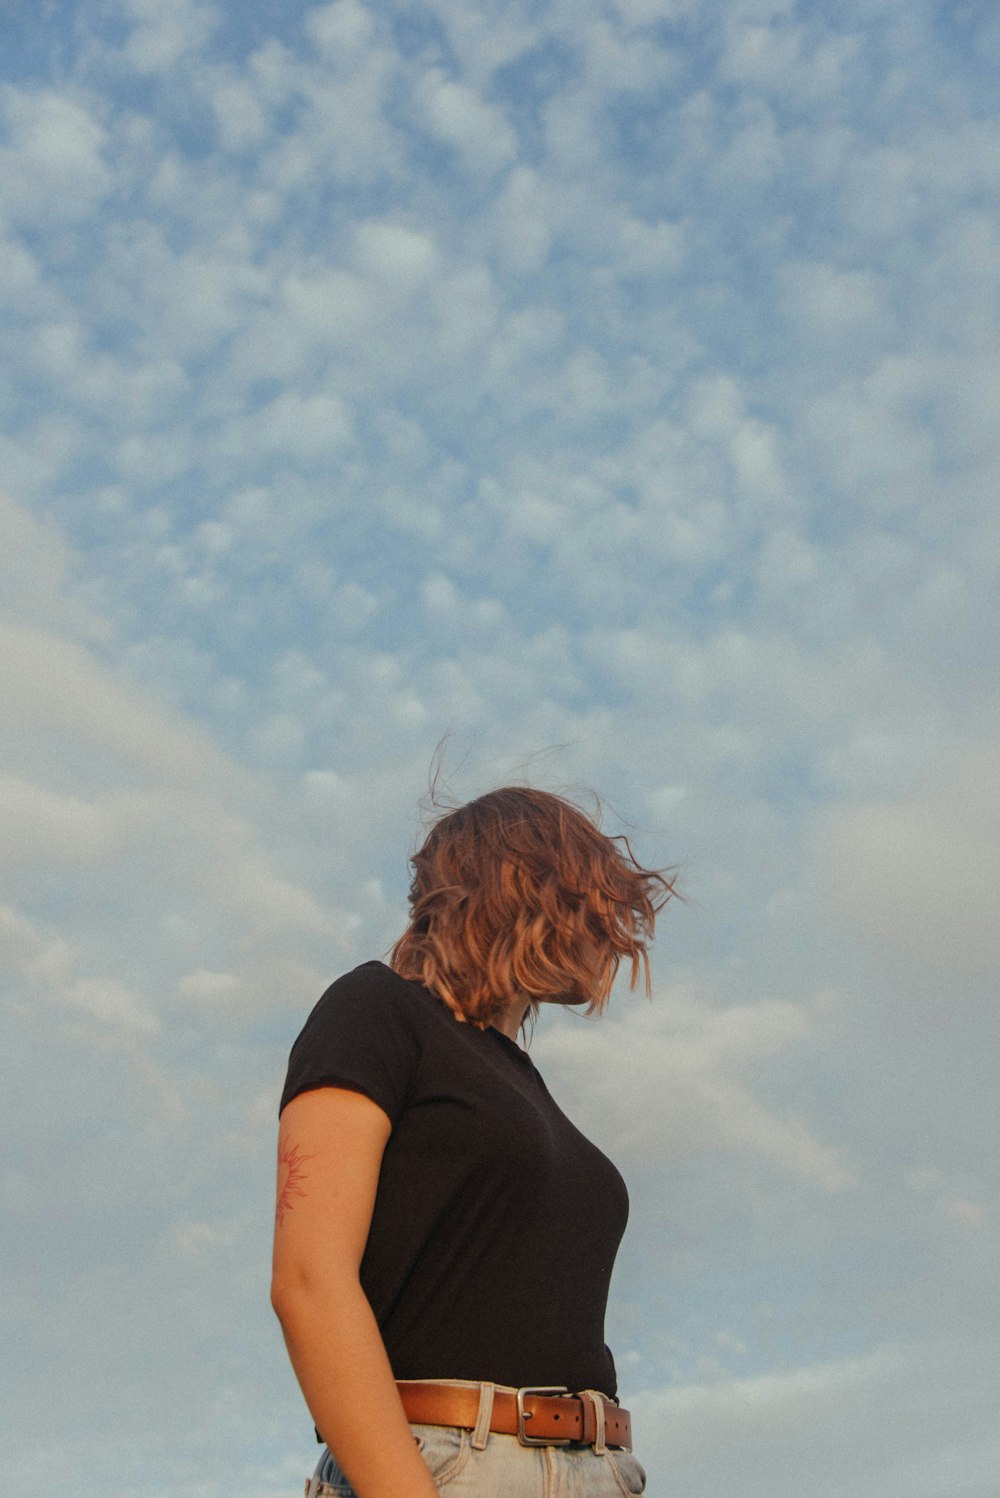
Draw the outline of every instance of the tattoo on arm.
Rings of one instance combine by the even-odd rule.
[[[307,1194],[302,1183],[308,1178],[303,1168],[303,1163],[315,1157],[302,1153],[298,1145],[285,1142],[279,1147],[278,1166],[278,1189],[276,1217],[279,1226],[283,1225],[286,1213],[292,1209],[294,1197],[303,1197]]]

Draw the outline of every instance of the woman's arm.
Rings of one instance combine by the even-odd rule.
[[[278,1190],[271,1299],[283,1331],[291,1362],[317,1427],[360,1498],[437,1498],[437,1491],[410,1431],[375,1317],[360,1285],[359,1268],[367,1239],[384,1148],[391,1131],[390,1120],[379,1106],[362,1094],[339,1088],[325,1087],[298,1095],[283,1110],[279,1134]]]

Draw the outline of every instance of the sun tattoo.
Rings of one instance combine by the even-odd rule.
[[[306,1195],[302,1183],[307,1177],[303,1169],[304,1162],[315,1157],[302,1154],[298,1145],[286,1143],[279,1148],[278,1167],[278,1195],[276,1211],[276,1218],[279,1226],[283,1225],[286,1213],[292,1209],[292,1196],[302,1197]]]

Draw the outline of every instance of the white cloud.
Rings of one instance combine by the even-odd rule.
[[[21,341],[18,351],[26,368],[31,368],[44,378],[69,385],[81,407],[100,420],[118,421],[141,427],[156,424],[166,412],[174,409],[189,387],[187,376],[177,359],[159,357],[126,361],[92,349],[82,323],[64,317],[34,325],[31,335]]]
[[[689,426],[696,435],[718,446],[727,458],[738,486],[765,514],[786,508],[791,500],[791,487],[783,469],[779,435],[774,426],[748,414],[743,393],[729,376],[719,376],[693,381],[690,388],[687,416]]]
[[[369,291],[362,278],[335,266],[308,276],[292,275],[282,288],[283,298],[290,312],[306,326],[312,326],[318,334],[338,335],[360,333],[375,310],[371,303]]]
[[[958,1178],[952,1179],[943,1171],[936,1167],[914,1166],[904,1171],[904,1180],[915,1192],[927,1194],[932,1197],[936,1209],[963,1228],[976,1230],[982,1227],[987,1215],[985,1206],[961,1188]],[[982,1195],[981,1186],[978,1182],[977,1195]]]
[[[216,7],[197,0],[174,0],[166,9],[154,0],[121,0],[122,10],[133,25],[122,51],[122,58],[128,66],[143,74],[166,73],[190,53],[200,51],[220,23],[222,14]]]
[[[0,853],[6,870],[24,861],[43,858],[57,864],[63,862],[93,863],[105,858],[121,840],[134,815],[129,798],[106,799],[100,804],[73,796],[55,794],[35,785],[9,777],[0,777]]]
[[[0,783],[4,812],[0,828],[6,896],[24,910],[7,913],[4,942],[12,961],[34,983],[93,1018],[143,1036],[155,1033],[148,1004],[115,974],[124,928],[140,921],[151,992],[163,991],[163,970],[215,946],[215,956],[248,941],[265,968],[278,932],[296,929],[304,939],[349,950],[358,919],[349,909],[325,908],[300,880],[283,873],[268,846],[273,837],[269,790],[199,730],[140,690],[124,672],[117,676],[82,642],[33,622],[68,618],[85,637],[94,627],[83,608],[68,609],[61,591],[74,559],[56,529],[35,524],[8,501],[4,513],[12,563],[20,565],[16,602],[29,621],[1,625],[0,681],[5,707],[0,733],[7,773]],[[302,991],[301,972],[275,975],[274,993]],[[102,915],[91,917],[95,870],[99,870]],[[52,930],[51,900],[59,910],[59,926]]]
[[[207,241],[176,249],[162,226],[146,223],[135,226],[115,238],[116,279],[104,294],[117,315],[133,319],[154,338],[157,360],[184,361],[217,347],[219,340],[242,327],[248,315],[275,292],[268,271],[251,263],[245,223],[229,235],[215,186],[202,168],[194,167],[172,152],[156,160],[148,190],[155,203],[157,218],[165,211],[172,216],[200,221]],[[240,207],[232,202],[230,211],[239,215]]]
[[[786,291],[787,314],[801,324],[806,337],[812,340],[819,339],[828,347],[846,347],[856,355],[872,357],[876,349],[884,345],[894,330],[890,289],[885,277],[869,269],[843,269],[828,263],[799,263],[784,265],[781,275]]]
[[[984,1404],[981,1386],[982,1365],[952,1345],[894,1345],[889,1342],[861,1356],[802,1365],[747,1377],[641,1393],[627,1397],[639,1435],[637,1452],[650,1468],[672,1474],[673,1481],[696,1493],[720,1492],[736,1483],[747,1498],[812,1492],[830,1498],[849,1492],[868,1498],[931,1498],[950,1491],[988,1498],[999,1453],[995,1435],[975,1421]],[[947,1369],[946,1395],[937,1379]]]
[[[355,226],[354,265],[361,275],[374,275],[390,287],[406,290],[427,280],[438,268],[438,255],[433,239],[429,234],[410,229],[403,225],[368,219]]]
[[[189,433],[175,429],[170,431],[136,434],[121,441],[114,454],[114,462],[117,473],[132,489],[157,488],[178,478],[192,468],[193,452]]]
[[[403,147],[402,139],[388,116],[388,106],[400,74],[399,58],[383,20],[380,24],[358,0],[341,0],[309,11],[305,26],[318,55],[306,60],[271,41],[256,53],[251,66],[257,84],[273,97],[293,97],[297,103],[294,126],[275,138],[263,157],[260,177],[264,186],[282,193],[335,180],[367,182],[400,171]]]
[[[185,1257],[195,1258],[232,1243],[234,1236],[233,1228],[215,1226],[211,1222],[192,1221],[179,1224],[174,1232],[174,1240],[178,1252]]]
[[[71,946],[64,941],[46,934],[19,912],[9,906],[0,906],[0,963],[16,971],[25,973],[31,980],[52,986],[65,985],[77,956]]]
[[[495,329],[499,311],[499,295],[497,286],[488,267],[481,264],[473,264],[459,270],[436,287],[435,308],[439,321],[438,354],[445,368],[450,359],[464,360],[469,357],[476,361],[488,348]]]
[[[307,467],[326,461],[351,438],[352,426],[351,415],[345,403],[338,395],[319,391],[307,395],[290,389],[253,413],[230,422],[219,440],[214,460],[227,460],[231,468],[255,466],[261,458],[274,454],[286,456]]]
[[[331,979],[329,974],[287,956],[263,954],[251,963],[230,971],[218,971],[199,967],[181,977],[171,1002],[172,1016],[176,1018],[182,1011],[186,1020],[223,1029],[237,1020],[242,1022],[260,1015],[303,1012],[302,1006],[311,1007]],[[269,1128],[273,1120],[274,1098],[269,1094],[260,1125]]]
[[[3,629],[3,646],[0,650],[0,686],[5,704],[5,726],[9,735],[18,727],[35,739],[35,734],[50,735],[50,753],[54,752],[59,739],[66,735],[78,745],[88,744],[113,755],[142,773],[157,772],[172,781],[207,778],[218,783],[226,772],[225,763],[202,730],[175,721],[151,699],[145,699],[133,686],[119,681],[83,647],[56,634],[12,623]],[[230,774],[238,785],[240,776],[234,766]]]
[[[200,968],[181,980],[177,990],[183,997],[198,1002],[206,1002],[213,1007],[219,1004],[230,1005],[238,993],[239,981],[235,974],[224,972],[213,972]]]
[[[824,32],[816,25],[794,24],[787,14],[763,18],[739,16],[738,12],[730,12],[725,29],[725,42],[720,64],[720,76],[729,80],[760,87],[777,95],[788,94],[797,99],[813,102],[840,92],[850,83],[850,68],[861,52],[861,36],[849,33]]]
[[[334,3],[313,8],[306,15],[306,29],[317,47],[335,59],[366,49],[374,41],[374,28],[369,11],[359,0],[334,0]]]
[[[914,422],[907,392],[887,385],[880,376],[889,371],[876,369],[866,380],[834,387],[816,398],[802,415],[801,436],[820,460],[820,466],[850,503],[860,504],[876,518],[891,517],[909,509],[934,503],[936,498],[933,476],[935,464],[933,437]]]
[[[439,141],[455,149],[466,166],[479,173],[494,173],[516,158],[518,146],[517,137],[500,108],[486,103],[468,85],[446,76],[441,69],[432,69],[423,76],[413,92],[420,124]]]
[[[61,995],[68,1005],[80,1009],[96,1020],[117,1030],[150,1034],[159,1029],[159,1022],[156,1016],[142,1000],[117,980],[109,979],[79,979],[68,985]]]
[[[58,530],[33,516],[25,509],[0,492],[0,543],[7,564],[0,569],[0,609],[5,615],[29,620],[55,612],[71,613],[72,607],[62,596],[69,570],[70,552]]]
[[[271,123],[270,113],[256,81],[245,78],[234,72],[218,69],[206,70],[205,75],[206,90],[216,119],[220,142],[224,150],[235,152],[245,151],[257,146],[266,140]]]
[[[651,44],[647,35],[627,35],[620,27],[609,23],[605,17],[592,15],[581,28],[580,37],[585,84],[594,94],[594,104],[609,97],[613,99],[621,92],[639,93],[667,83],[675,73],[676,65],[675,55],[668,46]]]
[[[46,284],[38,261],[24,245],[11,238],[0,238],[0,296],[4,304],[16,306],[23,316],[45,316],[60,304],[53,288]]]
[[[0,907],[0,965],[27,980],[31,994],[58,1008],[79,1011],[128,1042],[133,1038],[153,1036],[160,1028],[158,1018],[147,1002],[114,977],[74,977],[74,970],[79,967],[82,954],[61,938],[46,932],[19,912],[9,907]]]
[[[544,40],[549,31],[558,31],[558,18],[551,20],[536,8],[522,3],[497,3],[493,0],[479,6],[471,6],[459,0],[431,0],[430,9],[443,27],[449,48],[458,60],[462,76],[470,79],[475,87],[484,87],[497,70],[519,58]]]
[[[625,218],[621,224],[622,267],[627,273],[638,274],[648,273],[675,274],[683,265],[687,251],[683,224],[670,221],[647,222],[633,218]]]
[[[573,1100],[571,1112],[596,1138],[603,1136],[613,1157],[652,1162],[715,1151],[737,1151],[762,1157],[782,1169],[832,1191],[852,1181],[836,1150],[816,1139],[801,1119],[781,1115],[760,1101],[744,1076],[757,1062],[800,1041],[810,1025],[805,1008],[774,1000],[717,1010],[696,995],[676,988],[658,995],[651,1006],[631,1006],[623,1017],[606,1017],[596,1024],[549,1027],[534,1049]]]
[[[13,222],[45,228],[83,218],[113,189],[114,177],[104,155],[107,139],[106,129],[82,101],[54,89],[20,89],[8,84],[0,92],[0,108],[9,133],[10,144],[0,149],[0,173],[5,183],[0,215]]]
[[[981,1204],[962,1197],[946,1200],[941,1206],[947,1215],[957,1222],[970,1228],[977,1229],[983,1225],[986,1215],[985,1209]]]
[[[817,855],[829,868],[832,887],[842,910],[868,941],[919,956],[921,963],[947,969],[991,970],[1000,954],[995,892],[1000,880],[1000,758],[991,750],[952,765],[948,779],[939,772],[934,786],[905,800],[847,806],[829,813],[821,822]]]
[[[548,258],[553,238],[551,220],[553,207],[551,185],[528,165],[518,164],[510,172],[494,208],[493,237],[506,265],[516,272],[529,274],[538,271]]]
[[[617,1293],[647,1276],[633,1338],[612,1337],[621,1365],[651,1388],[636,1422],[651,1488],[863,1498],[992,1498],[994,1351],[980,1343],[966,1370],[909,1331],[947,1317],[954,1345],[973,1346],[992,1285],[989,1173],[968,1163],[989,1131],[986,1026],[990,851],[984,768],[925,792],[920,775],[994,734],[997,236],[985,208],[997,177],[996,127],[977,106],[968,57],[897,6],[804,19],[790,0],[621,0],[617,5],[438,0],[418,15],[354,1],[264,13],[142,1],[59,38],[60,67],[5,91],[3,455],[8,485],[35,510],[3,504],[0,754],[9,802],[0,944],[11,994],[4,1096],[18,1160],[46,1159],[35,1179],[18,1163],[2,1187],[35,1248],[12,1298],[29,1350],[11,1421],[32,1453],[3,1463],[26,1488],[88,1447],[95,1491],[159,1486],[173,1498],[286,1490],[288,1444],[309,1426],[263,1302],[276,1097],[287,1043],[330,976],[387,946],[402,922],[405,869],[433,746],[449,726],[459,795],[507,777],[594,784],[640,822],[693,897],[655,955],[674,986],[591,1029],[544,1018],[536,1052],[575,1116],[634,1172],[635,1233],[623,1246]],[[829,936],[802,844],[823,802],[842,880],[822,892],[847,923]],[[936,994],[962,986],[963,1025],[912,1025],[914,962]],[[687,1381],[672,1404],[652,1366],[668,1340]],[[233,1431],[221,1476],[196,1453],[206,1427]],[[130,1464],[154,1426],[167,1452],[153,1479]],[[907,1186],[899,1163],[926,1159],[940,1177]],[[930,845],[952,894],[920,883]],[[958,1391],[967,1429],[931,1418]],[[817,980],[851,1000],[802,1003]],[[55,1378],[60,1430],[40,1426]],[[134,1376],[155,1342],[155,1376]]]

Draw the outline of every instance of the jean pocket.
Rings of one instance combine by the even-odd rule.
[[[439,1489],[455,1478],[463,1469],[468,1459],[471,1448],[469,1432],[463,1428],[422,1424],[414,1424],[410,1426],[417,1441],[418,1448],[436,1485]]]
[[[305,1498],[356,1498],[354,1491],[332,1454],[327,1447],[320,1459],[313,1477],[305,1483]]]
[[[646,1484],[646,1473],[639,1461],[629,1452],[622,1450],[613,1450],[609,1449],[606,1454],[617,1481],[623,1493],[633,1498],[644,1493]]]

